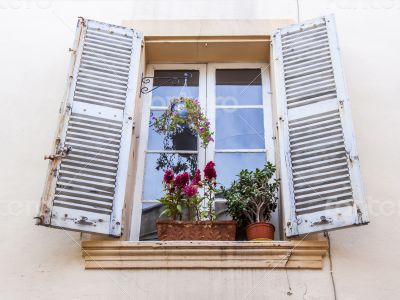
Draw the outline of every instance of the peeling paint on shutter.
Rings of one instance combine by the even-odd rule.
[[[368,213],[362,186],[358,156],[356,149],[352,124],[350,106],[346,90],[340,58],[334,16],[329,16],[277,30],[273,37],[272,49],[273,65],[275,76],[275,98],[277,102],[280,167],[286,234],[289,237],[309,233],[368,223]]]
[[[121,223],[133,121],[132,119],[136,92],[142,35],[132,29],[103,23],[91,20],[79,19],[73,52],[72,72],[66,104],[62,116],[55,147],[55,155],[50,163],[49,173],[42,199],[38,224],[47,226],[72,230],[117,236],[121,236]]]

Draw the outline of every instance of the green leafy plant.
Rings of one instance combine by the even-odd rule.
[[[166,207],[160,215],[169,217],[173,220],[181,220],[185,219],[192,220],[208,220],[212,221],[216,219],[216,215],[214,205],[215,195],[220,192],[217,188],[215,165],[211,160],[207,164],[204,170],[204,178],[201,177],[200,170],[196,171],[191,179],[188,172],[184,172],[180,174],[175,175],[172,169],[165,171],[163,180],[164,188],[164,196],[157,200]]]
[[[210,123],[203,112],[202,112],[200,104],[198,100],[191,98],[181,97],[171,100],[171,101],[167,110],[163,114],[158,117],[153,117],[150,124],[157,133],[167,134],[168,133],[176,134],[181,132],[186,128],[196,134],[200,137],[202,147],[206,148],[211,141],[214,141],[213,134],[210,129]]]
[[[255,171],[250,171],[246,169],[241,171],[237,178],[228,189],[222,188],[223,197],[227,200],[227,207],[228,211],[234,220],[237,220],[239,224],[245,225],[250,223],[261,222],[266,222],[270,220],[272,213],[276,210],[277,206],[279,185],[280,185],[279,179],[274,178],[276,167],[268,161],[262,170],[257,168]]]

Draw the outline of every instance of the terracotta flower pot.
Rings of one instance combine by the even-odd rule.
[[[231,241],[235,240],[236,232],[236,221],[183,221],[161,220],[157,220],[157,235],[159,240],[200,240],[223,241]]]
[[[252,240],[273,240],[274,238],[274,233],[275,229],[273,225],[271,223],[265,222],[256,222],[258,223],[253,223],[249,225],[246,227],[246,231],[247,239],[251,241]]]

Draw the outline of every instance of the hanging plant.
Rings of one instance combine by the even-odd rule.
[[[213,134],[210,129],[210,123],[202,111],[198,100],[191,98],[181,97],[172,100],[167,110],[159,117],[153,117],[151,125],[157,133],[164,134],[170,133],[175,134],[182,133],[183,131],[188,129],[196,134],[201,138],[201,147],[206,148],[211,141],[214,141]]]

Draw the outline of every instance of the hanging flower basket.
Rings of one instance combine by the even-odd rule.
[[[172,100],[168,108],[161,116],[152,118],[151,125],[157,133],[164,134],[171,133],[174,135],[181,133],[188,129],[198,135],[201,141],[201,147],[206,148],[210,142],[214,141],[213,134],[210,129],[210,123],[203,112],[202,112],[200,104],[198,100],[191,98],[181,97]]]

